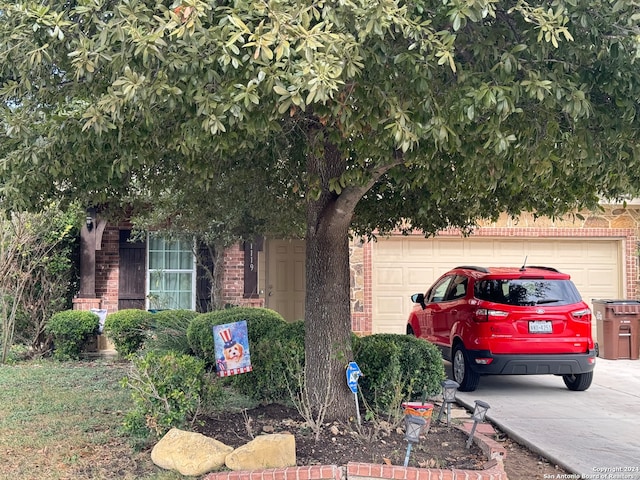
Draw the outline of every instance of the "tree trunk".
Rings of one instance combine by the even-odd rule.
[[[338,178],[344,171],[344,163],[338,151],[330,145],[324,145],[324,155],[308,159],[309,172],[320,179],[322,191],[317,200],[309,200],[307,206],[305,333],[306,378],[305,387],[313,408],[317,411],[325,409],[325,420],[345,420],[354,415],[355,405],[353,395],[346,382],[345,368],[352,357],[350,341],[351,331],[350,302],[349,231],[353,209],[342,210],[339,195],[329,191],[328,182],[330,178]]]
[[[211,300],[212,310],[219,310],[224,308],[225,304],[223,292],[224,278],[224,259],[225,245],[222,243],[217,243],[210,247],[210,252],[212,260],[211,285]]]
[[[209,282],[209,310],[213,311],[223,309],[225,305],[223,293],[224,277],[224,254],[226,246],[224,243],[208,242],[203,240],[197,247],[194,252],[196,257],[196,261],[200,272],[203,272]]]

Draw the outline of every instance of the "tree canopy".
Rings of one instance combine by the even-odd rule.
[[[535,210],[543,214],[558,214],[578,204],[592,204],[595,192],[616,196],[629,192],[636,186],[633,164],[637,159],[638,15],[636,1],[553,1],[531,4],[521,1],[362,1],[320,2],[268,1],[91,1],[63,2],[2,2],[0,72],[2,103],[2,196],[14,208],[38,206],[51,196],[80,197],[95,203],[166,191],[188,184],[195,193],[238,178],[240,169],[251,187],[237,198],[268,197],[301,203],[322,188],[307,170],[304,155],[327,140],[339,146],[348,165],[328,186],[339,195],[353,185],[368,187],[353,224],[364,232],[396,227],[402,217],[428,232],[503,211]],[[313,145],[308,139],[310,130],[319,132]]]
[[[639,183],[640,12],[637,0],[417,0],[234,0],[72,0],[0,1],[0,198],[5,209],[37,209],[51,198],[80,199],[88,204],[150,204],[159,197],[181,198],[173,213],[206,212],[213,218],[244,218],[245,234],[304,229],[307,246],[307,336],[314,339],[329,332],[327,341],[313,343],[308,374],[319,403],[345,361],[337,351],[348,354],[349,309],[348,232],[367,235],[417,227],[430,235],[445,227],[471,228],[477,219],[530,210],[542,215],[558,215],[576,208],[594,206],[601,196],[616,198],[637,193]]]

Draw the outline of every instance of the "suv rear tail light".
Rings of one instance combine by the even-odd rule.
[[[505,319],[509,314],[505,311],[484,308],[480,308],[475,311],[474,320],[477,322],[500,321]]]
[[[587,322],[591,323],[591,310],[587,308],[571,312],[571,315],[574,320],[578,321]]]

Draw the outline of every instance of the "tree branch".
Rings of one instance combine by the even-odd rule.
[[[368,181],[361,185],[355,185],[346,187],[338,197],[335,203],[335,211],[340,211],[353,213],[358,202],[379,180],[383,175],[393,168],[403,163],[404,159],[404,153],[400,150],[396,149],[393,153],[393,160],[383,165],[379,165],[371,169],[368,177]]]

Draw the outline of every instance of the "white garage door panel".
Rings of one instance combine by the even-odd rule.
[[[407,281],[406,286],[412,288],[417,291],[420,291],[423,287],[426,278],[433,278],[434,272],[432,268],[421,269],[421,268],[410,267],[406,269],[406,277]]]
[[[423,255],[434,255],[434,244],[429,242],[403,242],[403,251],[408,255],[418,256]]]
[[[525,242],[520,240],[516,241],[505,241],[495,240],[495,247],[493,254],[490,258],[501,258],[503,264],[507,265],[520,266],[524,263],[526,255],[527,255]]]
[[[604,267],[600,268],[595,268],[591,269],[586,272],[585,290],[607,290],[611,285],[615,285],[619,282],[616,276],[616,272],[609,268]],[[621,298],[620,296],[612,298]],[[596,297],[599,298],[605,298],[603,297]],[[605,297],[609,298],[613,297]]]
[[[587,249],[585,243],[579,242],[567,241],[563,241],[561,244],[554,245],[556,254],[566,258],[571,258],[575,259],[584,257],[585,253]]]
[[[395,297],[391,296],[387,296],[379,298],[378,306],[380,314],[384,315],[385,314],[393,315],[399,310],[397,309],[402,309],[402,304],[405,303],[405,298],[398,296]]]
[[[489,255],[493,256],[493,252],[495,246],[493,241],[484,239],[477,239],[474,243],[473,249],[470,249],[467,243],[465,242],[462,243],[463,252],[466,257],[473,255],[474,256],[484,256]],[[456,250],[455,243],[452,254],[455,255],[459,255],[460,252]],[[458,242],[458,247],[460,245]]]
[[[463,265],[498,266],[522,266],[526,258],[527,265],[551,266],[570,274],[583,298],[589,303],[595,298],[623,298],[621,256],[622,242],[618,240],[535,239],[473,238],[444,238],[428,239],[413,237],[394,237],[379,240],[373,246],[373,332],[404,333],[407,317],[412,305],[410,298],[413,293],[424,292],[438,277],[453,267]]]
[[[461,246],[455,242],[434,242],[435,252],[438,257],[449,258],[454,255],[459,255]],[[430,241],[425,239],[420,241]],[[411,242],[411,240],[407,240],[405,241]]]
[[[392,268],[387,268],[381,267],[380,272],[380,286],[389,286],[396,287],[404,283],[403,278],[403,269],[398,267]]]
[[[594,244],[585,242],[586,246],[587,254],[592,261],[605,263],[612,262],[617,263],[619,260],[619,255],[620,253],[618,249],[610,249],[598,248],[598,244]]]

